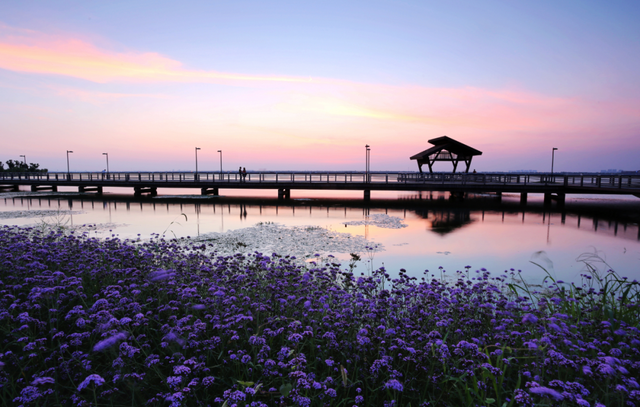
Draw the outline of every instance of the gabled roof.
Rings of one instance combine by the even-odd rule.
[[[466,145],[446,136],[440,137],[428,140],[429,143],[434,144],[434,146],[410,157],[413,160],[419,160],[436,153],[444,149],[459,156],[470,156],[481,155],[482,152]]]

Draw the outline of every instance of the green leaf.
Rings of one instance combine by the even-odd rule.
[[[254,385],[254,382],[249,382],[237,381],[240,385],[245,387],[249,387]]]
[[[279,390],[281,394],[286,398],[291,391],[293,387],[292,384],[288,383],[280,386]]]
[[[494,403],[496,400],[492,398],[487,398],[486,400],[485,398],[485,403],[490,404]]]

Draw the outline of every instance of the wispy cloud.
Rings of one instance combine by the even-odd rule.
[[[159,94],[131,93],[126,93],[106,92],[86,90],[74,88],[51,86],[47,87],[58,95],[67,98],[79,100],[85,102],[97,104],[127,98],[159,98],[164,99],[169,97],[167,95]]]
[[[18,72],[60,75],[84,79],[100,83],[116,81],[151,82],[157,81],[170,82],[310,82],[308,78],[260,75],[194,70],[186,68],[178,61],[154,52],[118,52],[98,47],[88,42],[71,37],[58,37],[32,31],[16,29],[0,24],[0,68]]]

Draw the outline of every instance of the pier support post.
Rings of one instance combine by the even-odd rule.
[[[152,196],[158,195],[157,194],[157,187],[134,187],[134,195],[136,196],[140,196],[144,193],[148,193]]]
[[[526,205],[527,201],[527,197],[528,197],[526,192],[524,192],[520,194],[520,204],[522,205]]]
[[[558,206],[564,206],[565,202],[565,193],[559,193],[555,194],[549,193],[545,193],[544,196],[544,205],[546,206],[550,205],[552,200],[556,200]]]
[[[558,206],[564,206],[565,202],[565,194],[563,193],[558,193],[557,196],[557,200]]]
[[[96,192],[98,196],[99,195],[102,195],[103,191],[103,187],[101,186],[92,187],[84,186],[80,186],[78,187],[78,191],[79,193],[90,192]]]
[[[370,200],[371,192],[370,190],[364,190],[364,200],[366,201]]]
[[[219,188],[215,187],[213,188],[209,188],[203,187],[205,188],[201,188],[201,195],[208,195],[212,194],[218,196],[219,194]]]
[[[286,199],[290,199],[290,189],[285,188],[282,188],[278,189],[278,199],[281,200]]]
[[[57,192],[57,187],[56,185],[48,186],[35,185],[31,185],[31,191],[34,192],[40,191],[43,190],[50,190],[54,192]]]

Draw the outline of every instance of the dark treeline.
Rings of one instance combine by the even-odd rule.
[[[4,163],[0,160],[0,172],[48,172],[48,169],[40,169],[38,163],[30,163],[28,164],[22,161],[15,161],[10,159]]]

